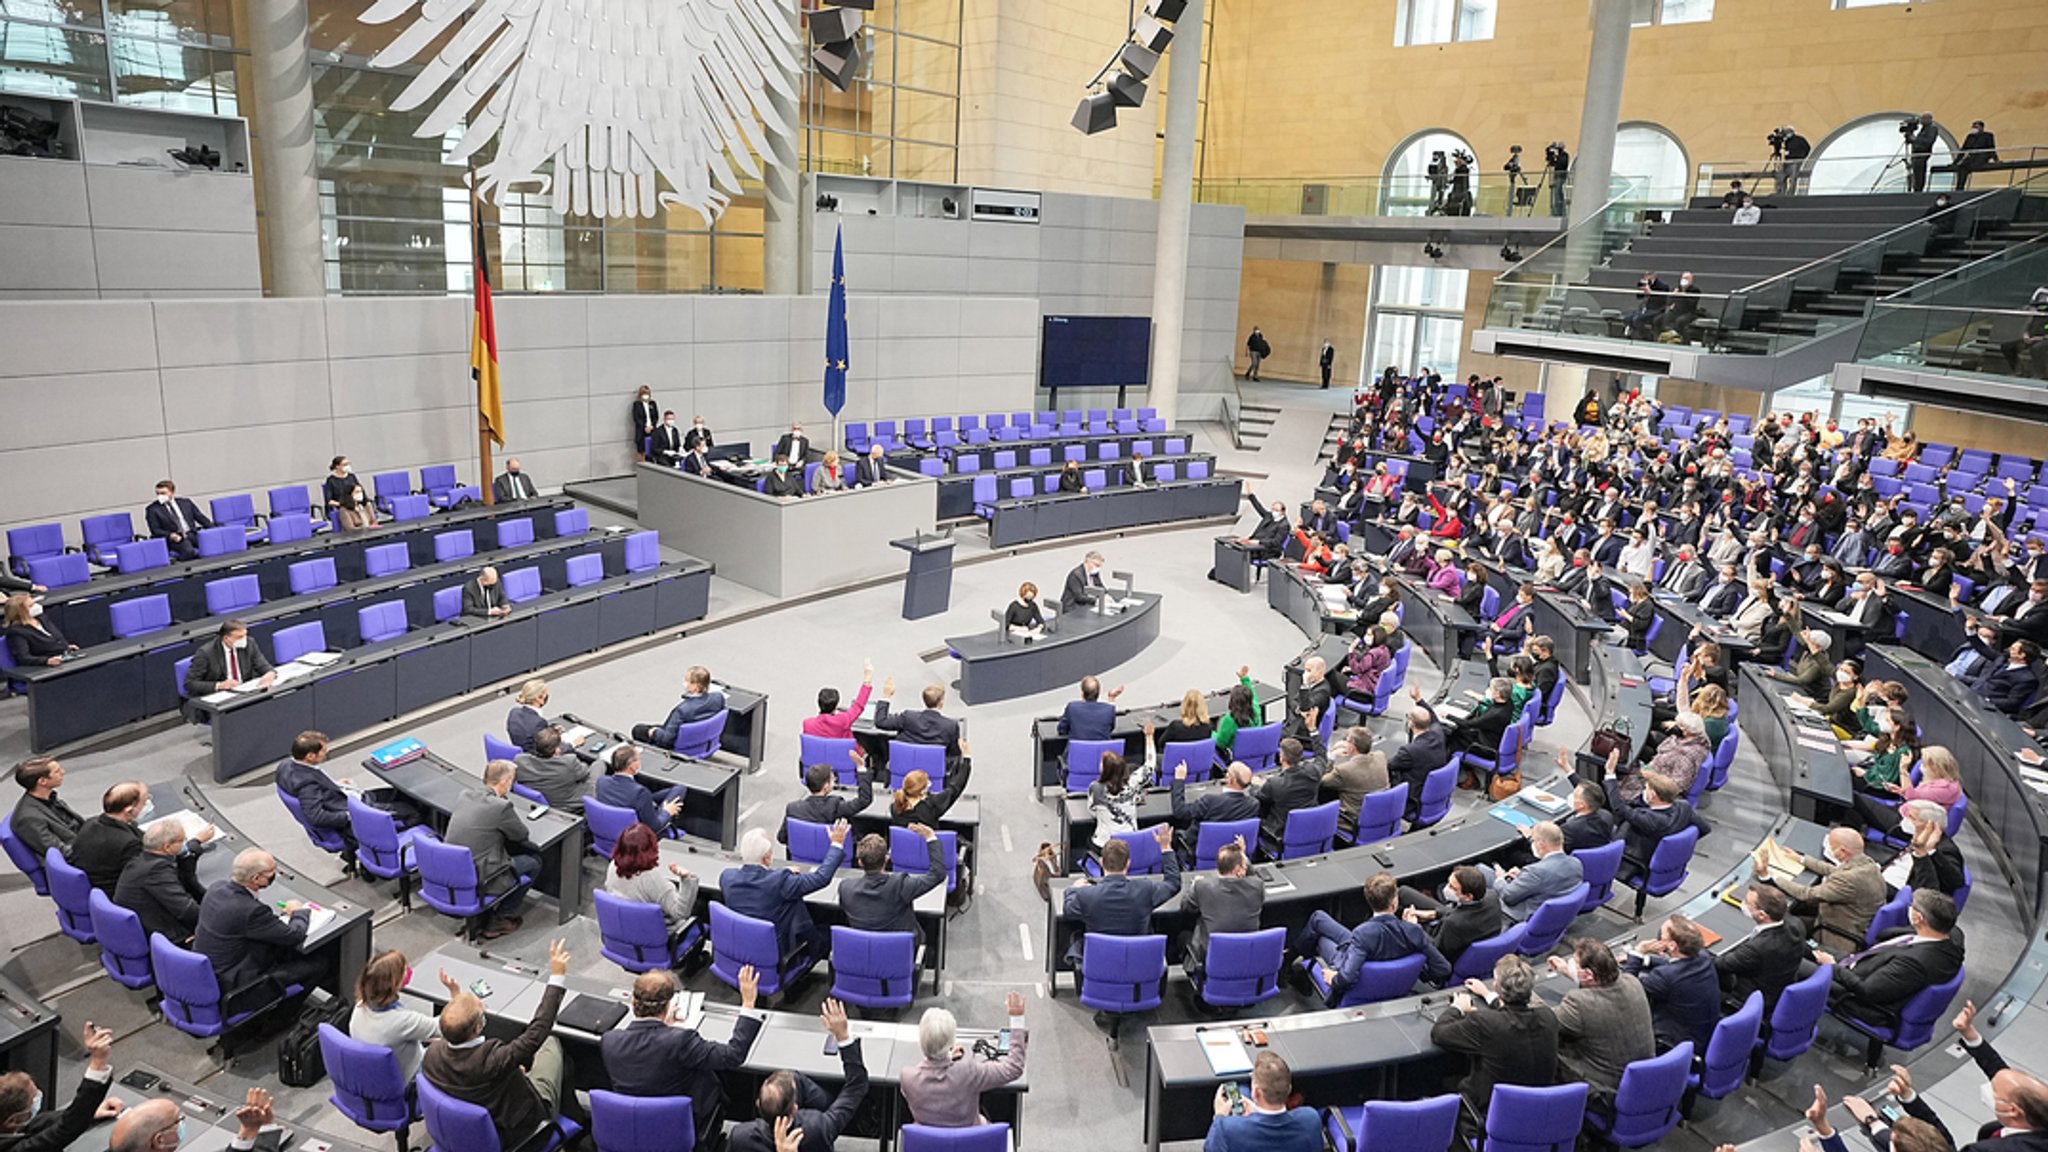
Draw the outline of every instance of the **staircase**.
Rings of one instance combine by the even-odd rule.
[[[1233,428],[1233,439],[1239,449],[1249,451],[1259,451],[1282,411],[1278,406],[1255,402],[1243,402],[1238,407],[1237,418]]]
[[[1348,416],[1333,415],[1330,419],[1316,458],[1318,464],[1334,461],[1337,448],[1349,424]]]

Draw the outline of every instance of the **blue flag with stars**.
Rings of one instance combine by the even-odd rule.
[[[828,306],[825,345],[824,406],[835,418],[845,404],[849,346],[846,317],[846,295],[843,264],[843,232],[836,231],[830,295]]]

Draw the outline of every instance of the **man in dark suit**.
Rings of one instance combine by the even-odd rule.
[[[1322,771],[1321,763],[1305,758],[1302,742],[1291,737],[1282,739],[1279,746],[1280,770],[1254,780],[1251,793],[1258,803],[1260,819],[1260,848],[1268,859],[1278,859],[1282,850],[1289,813],[1315,806],[1319,799]]]
[[[829,764],[812,764],[805,771],[806,796],[785,805],[785,818],[777,833],[778,842],[788,843],[788,821],[796,820],[808,823],[827,825],[850,819],[870,806],[873,799],[873,781],[868,770],[865,752],[856,744],[849,753],[855,765],[858,783],[855,795],[850,799],[836,793],[837,773]]]
[[[1453,969],[1421,926],[1398,915],[1399,887],[1392,874],[1382,871],[1371,875],[1363,886],[1369,917],[1357,927],[1348,929],[1320,908],[1313,912],[1306,925],[1292,937],[1290,958],[1283,968],[1297,972],[1292,958],[1308,958],[1320,966],[1327,991],[1326,1006],[1336,1006],[1348,988],[1357,981],[1363,963],[1402,959],[1420,953],[1426,957],[1421,979],[1435,986],[1448,977]]]
[[[712,475],[712,467],[706,446],[701,445],[686,451],[681,460],[681,469],[689,474],[708,477]]]
[[[510,611],[495,567],[486,566],[479,573],[477,577],[464,583],[461,596],[462,616],[468,618],[490,619],[506,615]]]
[[[710,449],[715,443],[714,435],[702,416],[694,416],[691,427],[684,434],[684,449],[693,452]]]
[[[112,786],[102,795],[102,814],[83,824],[72,843],[68,854],[71,865],[85,873],[93,886],[111,897],[126,863],[142,852],[144,835],[136,823],[150,800],[148,787],[137,782],[122,782]]]
[[[893,479],[889,474],[883,447],[879,444],[872,444],[867,455],[856,463],[855,486],[860,487],[891,483]]]
[[[1967,189],[1971,174],[1987,164],[1998,162],[1995,134],[1987,129],[1982,120],[1973,122],[1969,133],[1963,139],[1951,164],[1954,179],[1953,188],[1958,191]]]
[[[1419,811],[1420,793],[1428,775],[1448,762],[1450,757],[1444,731],[1430,706],[1422,700],[1419,689],[1410,688],[1413,704],[1406,717],[1408,741],[1388,759],[1389,787],[1405,783],[1409,785],[1410,819]]]
[[[1098,677],[1089,674],[1080,681],[1081,699],[1068,702],[1056,726],[1059,734],[1073,740],[1109,740],[1115,728],[1116,710],[1113,702],[1122,694],[1124,687],[1120,685],[1108,691],[1108,701],[1101,700],[1102,688]]]
[[[1467,1114],[1460,1127],[1470,1129],[1474,1120],[1485,1115],[1496,1084],[1548,1086],[1556,1079],[1559,1024],[1553,1009],[1533,997],[1536,973],[1520,956],[1508,955],[1495,962],[1492,990],[1481,999],[1466,991],[1457,992],[1450,1008],[1433,1025],[1430,1040],[1442,1051],[1471,1057],[1471,1071],[1458,1086]]]
[[[676,466],[685,453],[682,431],[676,426],[674,411],[663,412],[662,422],[651,432],[651,460],[658,464],[671,467]]]
[[[1133,451],[1130,462],[1124,467],[1123,483],[1134,488],[1150,486],[1156,483],[1156,475],[1151,464],[1142,452]]]
[[[187,947],[199,923],[200,903],[207,891],[196,878],[197,852],[188,851],[181,827],[166,821],[152,826],[144,833],[142,851],[125,864],[112,894],[113,903],[137,915],[145,934],[161,934],[180,947]]]
[[[1485,871],[1473,865],[1462,865],[1453,870],[1442,893],[1441,901],[1411,887],[1400,886],[1399,905],[1403,919],[1424,928],[1445,960],[1454,965],[1471,944],[1499,935],[1504,923],[1499,895],[1488,882]]]
[[[533,752],[521,752],[514,759],[516,781],[541,793],[548,805],[581,815],[586,788],[591,775],[591,767],[570,751],[564,749],[560,730],[550,726],[536,733]]]
[[[890,676],[884,683],[881,700],[877,703],[874,724],[880,730],[894,734],[906,743],[944,746],[949,763],[959,756],[960,723],[938,711],[945,701],[945,687],[936,684],[925,686],[921,695],[924,709],[891,713],[890,707],[895,689],[894,679]]]
[[[1955,904],[1947,894],[1930,890],[1916,890],[1908,910],[1908,926],[1887,931],[1876,944],[1838,961],[1825,951],[1815,951],[1816,961],[1835,964],[1829,996],[1830,1011],[1880,1025],[1895,1024],[1899,1011],[1915,993],[1947,982],[1962,968],[1965,948],[1955,928]]]
[[[1721,565],[1716,581],[1705,586],[1700,593],[1699,604],[1704,614],[1719,619],[1724,619],[1742,604],[1748,590],[1733,564]]]
[[[533,499],[538,495],[537,488],[531,478],[522,471],[520,461],[515,457],[507,460],[506,471],[493,481],[493,502],[501,504]]]
[[[784,434],[776,442],[772,456],[785,458],[791,462],[793,466],[800,467],[808,458],[810,443],[804,433],[801,423],[792,423],[790,432]]]
[[[1096,603],[1107,595],[1099,573],[1105,562],[1100,553],[1090,550],[1081,564],[1067,574],[1060,602],[1061,611],[1070,612]]]
[[[309,930],[310,909],[298,900],[287,900],[279,908],[258,895],[275,881],[278,866],[270,853],[251,847],[236,855],[229,879],[214,883],[201,902],[200,919],[194,935],[193,950],[206,956],[214,970],[225,1003],[232,1009],[236,992],[269,980],[278,991],[293,985],[310,985],[327,973],[328,962],[324,954],[304,954],[300,950]]]
[[[221,625],[215,640],[201,645],[194,653],[188,666],[184,685],[188,697],[200,697],[252,682],[268,687],[276,681],[272,662],[248,636],[246,625],[239,620],[228,620]]]
[[[730,1152],[779,1152],[778,1131],[801,1133],[797,1152],[832,1152],[838,1137],[850,1124],[867,1093],[868,1079],[859,1038],[852,1037],[843,1006],[836,1000],[827,998],[819,1017],[835,1045],[841,1061],[842,1081],[837,1095],[829,1095],[807,1076],[785,1069],[768,1074],[756,1095],[755,1118],[736,1127],[730,1135]]]
[[[1650,1004],[1658,1049],[1664,1051],[1690,1040],[1696,1052],[1704,1052],[1720,1016],[1720,986],[1713,955],[1706,951],[1700,927],[1681,915],[1674,915],[1666,919],[1656,940],[1643,941],[1624,960],[1623,971],[1636,976]]]
[[[1655,771],[1643,771],[1644,792],[1633,804],[1625,803],[1621,796],[1620,785],[1614,774],[1616,759],[1611,757],[1605,784],[1609,808],[1619,816],[1625,845],[1623,859],[1617,874],[1620,881],[1646,874],[1657,846],[1666,837],[1695,824],[1698,817],[1671,777]]]
[[[1513,682],[1505,677],[1495,677],[1489,681],[1487,697],[1458,723],[1456,731],[1446,744],[1452,752],[1477,753],[1490,759],[1495,755],[1508,728],[1514,721],[1514,710],[1510,701]]]
[[[1063,895],[1063,914],[1076,925],[1064,955],[1065,967],[1081,969],[1085,934],[1140,936],[1150,934],[1152,911],[1172,898],[1181,888],[1179,857],[1170,850],[1170,826],[1161,823],[1152,829],[1161,847],[1162,877],[1129,877],[1130,848],[1124,840],[1112,838],[1102,847],[1100,860],[1104,875],[1097,881],[1083,875]]]
[[[1333,697],[1332,677],[1326,661],[1321,655],[1310,655],[1303,662],[1299,684],[1288,701],[1288,713],[1283,719],[1282,734],[1297,738],[1317,754],[1327,753],[1320,745],[1320,721],[1329,711]]]
[[[925,939],[913,907],[919,897],[945,883],[947,874],[942,842],[936,832],[922,824],[910,824],[909,829],[927,843],[928,867],[923,873],[890,872],[890,840],[882,834],[865,835],[856,846],[855,858],[862,875],[842,881],[837,890],[838,901],[847,926],[867,932],[911,932],[920,945]]]
[[[348,811],[348,792],[338,783],[321,767],[328,756],[329,740],[322,732],[310,730],[300,733],[293,741],[291,758],[279,764],[276,773],[276,787],[293,796],[308,824],[337,833],[345,842],[344,864],[347,870],[353,871],[356,843]],[[401,826],[418,823],[418,815],[407,802],[387,788],[359,794],[364,804],[390,812]]]
[[[722,1126],[722,1080],[719,1074],[743,1065],[762,1021],[751,1011],[756,1003],[758,978],[750,965],[739,970],[740,1012],[734,1015],[731,1039],[722,1045],[708,1042],[695,1030],[677,1026],[673,1000],[679,987],[674,973],[662,968],[640,974],[633,983],[631,1001],[633,1019],[625,1026],[606,1032],[599,1045],[612,1092],[639,1098],[687,1096],[692,1100],[697,1142],[700,1146]]]
[[[1724,994],[1723,1007],[1732,1012],[1753,992],[1762,992],[1766,1020],[1784,989],[1797,980],[1803,964],[1812,959],[1812,951],[1806,941],[1805,926],[1788,918],[1789,901],[1783,892],[1769,885],[1752,884],[1744,897],[1744,910],[1757,926],[1747,938],[1715,956],[1715,965]]]
[[[828,886],[841,863],[849,827],[844,821],[833,824],[829,834],[830,846],[822,863],[805,873],[770,867],[774,841],[763,828],[750,828],[742,837],[739,849],[742,866],[724,870],[719,884],[723,901],[732,911],[774,924],[779,955],[790,958],[802,953],[813,963],[829,954],[830,934],[813,923],[803,897]]]
[[[1272,559],[1280,556],[1291,531],[1284,504],[1276,501],[1269,507],[1262,505],[1254,494],[1247,492],[1244,497],[1252,503],[1261,521],[1241,543],[1248,546],[1254,559]]]
[[[1177,830],[1177,849],[1184,865],[1192,863],[1201,825],[1207,822],[1233,822],[1256,817],[1259,813],[1259,801],[1247,792],[1254,777],[1249,767],[1240,762],[1233,762],[1226,771],[1222,787],[1208,791],[1191,802],[1186,802],[1187,765],[1176,765],[1170,788],[1172,807],[1171,823]]]
[[[35,756],[22,761],[14,771],[15,780],[25,791],[9,818],[12,831],[36,860],[42,860],[53,845],[66,853],[83,823],[83,818],[56,794],[64,779],[64,768],[54,757]]]
[[[708,719],[727,708],[723,692],[712,689],[709,670],[702,666],[693,666],[686,671],[683,695],[662,724],[658,725],[637,724],[632,727],[631,736],[635,741],[666,749],[673,748],[678,731],[686,725]]]
[[[89,1060],[72,1101],[63,1109],[38,1110],[44,1091],[25,1071],[0,1072],[0,1148],[8,1152],[58,1152],[73,1147],[97,1119],[115,1116],[122,1110],[122,1102],[106,1100],[112,1072],[110,1058],[114,1034],[87,1021],[83,1030],[83,1041]]]
[[[512,762],[499,760],[487,763],[483,775],[484,790],[464,793],[451,815],[442,840],[469,849],[474,860],[481,893],[487,898],[505,897],[494,908],[492,920],[482,935],[494,939],[520,927],[523,922],[518,914],[527,886],[539,871],[540,859],[527,848],[529,831],[523,818],[508,797],[517,772]]]
[[[1217,850],[1215,874],[1197,876],[1185,885],[1181,894],[1181,913],[1196,920],[1195,927],[1182,943],[1182,968],[1198,988],[1206,962],[1206,949],[1213,935],[1255,932],[1260,929],[1265,892],[1263,880],[1249,874],[1249,850],[1241,837]]]
[[[1587,783],[1574,786],[1571,797],[1572,812],[1559,824],[1564,836],[1564,848],[1569,852],[1606,845],[1614,839],[1614,818],[1605,805],[1604,791],[1597,785]]]
[[[661,423],[660,410],[651,397],[651,389],[644,385],[640,388],[631,410],[632,442],[636,460],[643,459],[643,447]]]
[[[682,810],[688,786],[679,784],[658,793],[636,778],[641,768],[639,747],[632,744],[621,744],[612,750],[609,759],[609,773],[597,779],[591,797],[600,803],[633,811],[638,822],[646,825],[658,835],[667,830]]]
[[[535,1132],[557,1119],[565,1090],[565,1063],[560,1041],[551,1034],[564,993],[568,956],[559,940],[551,942],[548,983],[527,1027],[509,1042],[486,1036],[484,1003],[444,974],[440,977],[451,998],[439,1015],[441,1038],[427,1046],[419,1074],[445,1093],[487,1110],[505,1148],[524,1146]]]
[[[194,501],[176,495],[176,484],[166,478],[155,485],[155,499],[145,510],[146,525],[151,536],[166,540],[172,558],[178,560],[190,559],[197,555],[197,534],[199,530],[214,527],[214,523],[198,507]]]
[[[2003,660],[1996,666],[1981,670],[1972,688],[1990,706],[2009,715],[2016,715],[2034,698],[2041,685],[2040,650],[2032,641],[2015,639],[2007,645]]]
[[[1994,1117],[1977,1128],[1976,1143],[1965,1146],[1965,1152],[2048,1152],[2048,1086],[2039,1078],[2011,1067],[1973,1024],[1977,1010],[1973,1001],[1966,1001],[1953,1022],[1963,1046],[1989,1082]],[[1909,1107],[1909,1111],[1948,1133],[1928,1107],[1926,1114]],[[1924,1097],[1915,1094],[1912,1103],[1924,1105]]]

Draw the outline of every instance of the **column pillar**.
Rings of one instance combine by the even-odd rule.
[[[1190,0],[1175,26],[1175,36],[1169,48],[1168,91],[1158,210],[1152,311],[1154,324],[1149,401],[1169,427],[1176,422],[1180,389],[1195,140],[1202,55],[1204,0]]]
[[[251,63],[254,81],[253,118],[257,127],[257,163],[262,183],[270,294],[275,297],[318,297],[326,294],[313,115],[313,92],[307,42],[308,21],[306,0],[248,0]]]
[[[795,99],[784,97],[771,88],[768,92],[769,105],[774,114],[788,126],[788,133],[768,132],[769,155],[762,157],[764,170],[764,292],[769,295],[797,295],[801,290],[801,222],[799,196],[801,176],[797,152],[797,137],[802,129],[801,109]],[[797,65],[786,77],[793,92],[801,90],[806,59],[802,51],[802,36],[796,25],[795,4],[787,5],[791,42]]]
[[[1573,227],[1596,214],[1609,198],[1616,131],[1618,127],[1633,15],[1633,0],[1589,0],[1592,34],[1577,151],[1573,168],[1573,187],[1569,219]]]

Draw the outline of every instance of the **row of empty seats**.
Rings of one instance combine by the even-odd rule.
[[[1107,409],[1001,413],[902,419],[875,420],[872,425],[859,421],[846,425],[846,446],[855,452],[864,454],[877,443],[887,452],[911,450],[942,450],[967,445],[1089,435],[1164,433],[1169,429],[1155,408]]]

